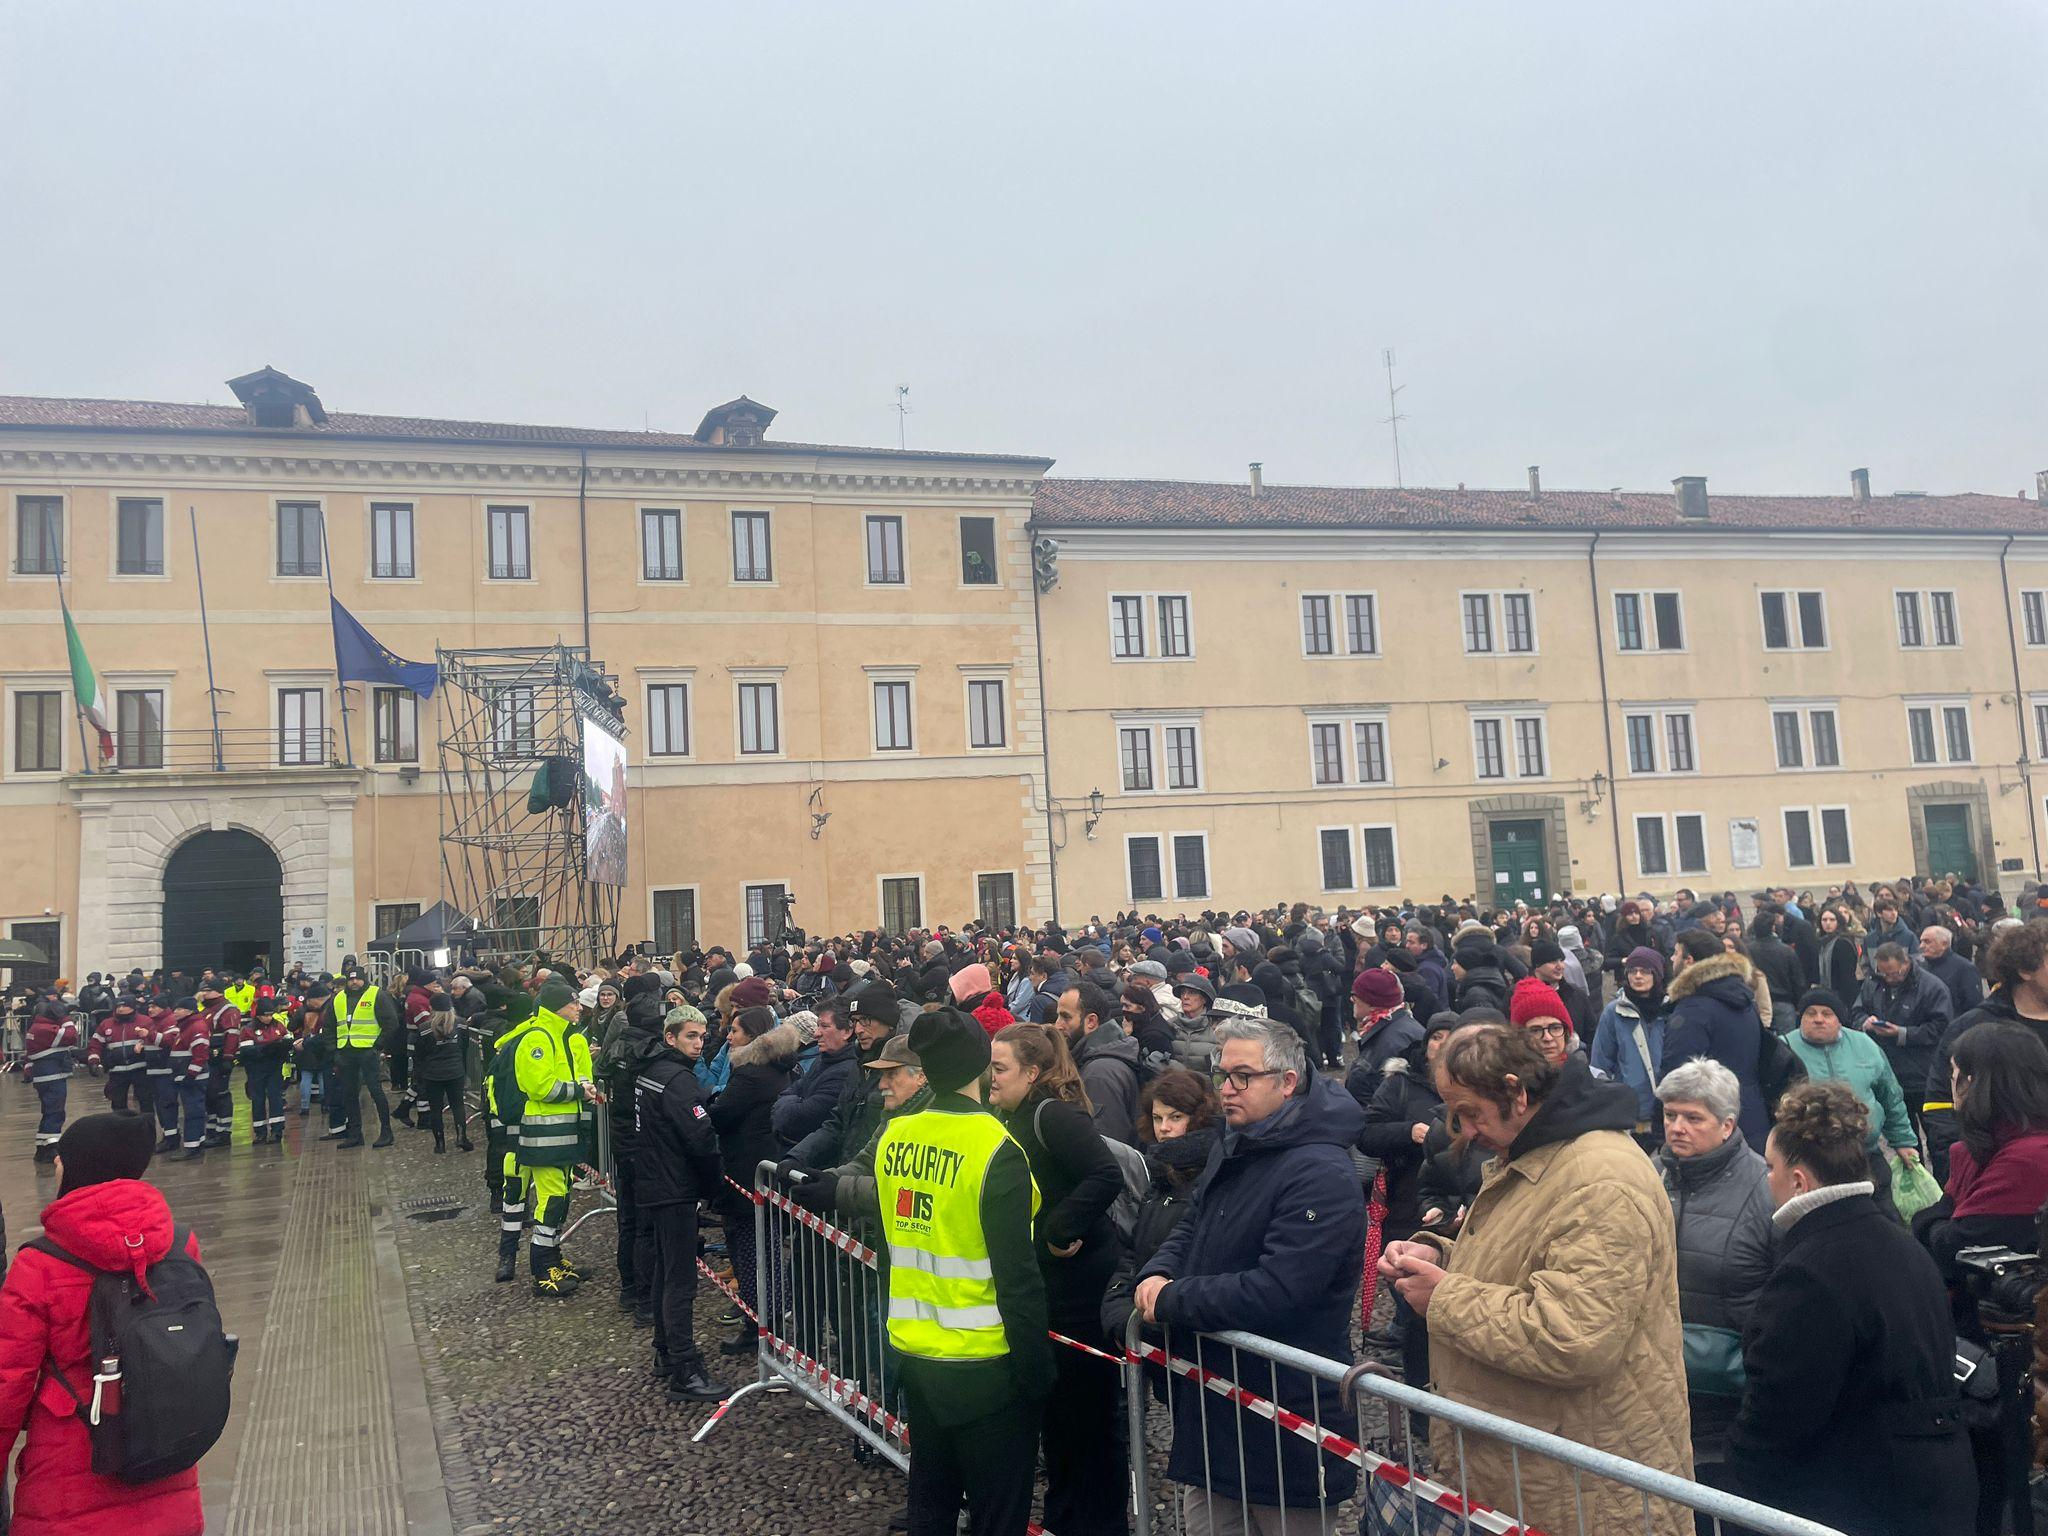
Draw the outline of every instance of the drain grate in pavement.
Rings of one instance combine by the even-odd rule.
[[[428,1222],[447,1220],[460,1215],[469,1208],[467,1203],[441,1196],[429,1195],[403,1199],[395,1202],[395,1208],[405,1214],[409,1220]]]

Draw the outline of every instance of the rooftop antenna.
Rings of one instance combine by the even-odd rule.
[[[910,387],[906,382],[896,386],[896,401],[893,408],[898,415],[899,421],[899,451],[907,448],[907,417],[912,411],[909,401]]]
[[[1404,487],[1399,444],[1399,423],[1408,418],[1398,410],[1397,395],[1405,386],[1397,387],[1394,382],[1395,355],[1393,349],[1388,348],[1383,351],[1383,360],[1387,372],[1390,416],[1385,419],[1392,432],[1397,488]]]

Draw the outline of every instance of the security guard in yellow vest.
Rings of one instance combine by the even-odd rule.
[[[237,1009],[245,1020],[252,1017],[257,993],[257,989],[253,982],[245,980],[227,985],[223,990],[223,994],[228,1003]]]
[[[360,1093],[367,1089],[380,1117],[380,1134],[373,1146],[383,1148],[393,1144],[390,1109],[381,1078],[379,1040],[398,1028],[397,1007],[388,993],[369,982],[364,972],[355,969],[346,974],[343,991],[333,1001],[333,1020],[345,1133],[338,1147],[361,1147],[364,1143]]]
[[[588,1107],[604,1101],[595,1083],[588,1039],[577,1027],[582,1010],[573,986],[556,976],[541,986],[533,1019],[512,1044],[517,1087],[525,1097],[513,1156],[525,1210],[532,1216],[529,1257],[536,1295],[559,1298],[573,1294],[581,1278],[560,1256],[561,1233],[568,1214],[570,1170],[587,1159]],[[506,1202],[513,1201],[512,1185],[507,1183]]]
[[[874,1155],[879,1215],[889,1259],[887,1325],[890,1344],[899,1355],[910,1433],[909,1536],[952,1536],[964,1496],[976,1536],[1023,1536],[1029,1523],[1042,1403],[1054,1379],[1045,1292],[1032,1241],[1038,1194],[1022,1150],[973,1094],[991,1059],[990,1039],[977,1020],[948,1007],[919,1017],[908,1036],[934,1096],[929,1109],[888,1122]]]

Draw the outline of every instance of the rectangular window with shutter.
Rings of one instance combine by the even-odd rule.
[[[1828,865],[1848,865],[1853,863],[1848,812],[1845,807],[1823,807],[1820,811],[1822,838],[1822,855]]]
[[[391,502],[373,502],[370,507],[372,532],[372,577],[378,579],[412,579],[415,575],[414,507],[411,503]]]
[[[1173,837],[1174,887],[1176,899],[1205,899],[1209,893],[1206,834],[1178,834]]]
[[[1135,836],[1126,839],[1129,898],[1134,902],[1149,902],[1162,900],[1164,896],[1161,845],[1158,836]]]
[[[679,508],[642,508],[641,513],[643,580],[677,582],[683,580],[682,514]]]
[[[531,578],[530,511],[525,506],[495,505],[487,508],[488,575],[491,580],[527,580]]]
[[[1119,659],[1137,659],[1146,656],[1142,596],[1127,596],[1111,597],[1112,657]]]
[[[329,758],[325,748],[324,690],[316,688],[289,688],[278,691],[278,762],[282,765],[324,765]]]
[[[1159,636],[1159,655],[1166,659],[1188,659],[1192,654],[1189,598],[1184,595],[1161,595],[1156,600],[1157,621]]]
[[[1385,784],[1389,779],[1386,740],[1386,724],[1380,720],[1356,722],[1354,727],[1355,743],[1359,782],[1366,784]]]
[[[1913,591],[1903,591],[1895,594],[1899,645],[1906,648],[1917,648],[1924,644],[1920,594]]]
[[[157,688],[116,691],[116,764],[122,768],[162,768],[164,760],[164,692]]]
[[[1505,637],[1505,649],[1510,653],[1520,654],[1533,653],[1536,648],[1533,615],[1533,596],[1526,592],[1507,592],[1501,596],[1502,624]]]
[[[1628,767],[1631,774],[1650,774],[1656,771],[1656,743],[1655,716],[1648,714],[1630,714],[1625,717],[1625,736]]]
[[[1954,591],[1933,591],[1928,594],[1933,646],[1942,647],[1957,647],[1960,643],[1959,625]]]
[[[1499,779],[1506,777],[1503,722],[1498,719],[1481,718],[1473,721],[1475,744],[1476,776],[1481,779]]]
[[[1464,648],[1470,654],[1485,654],[1493,652],[1491,595],[1482,593],[1463,594],[1461,601]]]
[[[1796,769],[1805,766],[1799,714],[1796,710],[1781,710],[1772,712],[1772,723],[1777,765],[1781,769]]]
[[[1666,749],[1666,770],[1671,773],[1693,773],[1696,768],[1692,714],[1683,712],[1673,712],[1665,716]]]
[[[1841,766],[1836,712],[1832,709],[1814,709],[1809,712],[1809,721],[1813,751],[1813,765],[1817,768],[1833,768]]]
[[[1005,704],[1005,685],[1001,679],[977,679],[969,681],[969,746],[976,749],[1003,748],[1006,744],[1007,714]]]
[[[870,585],[902,585],[906,583],[906,572],[903,518],[896,515],[874,515],[866,518],[867,578]]]
[[[1617,650],[1625,652],[1640,651],[1645,647],[1640,595],[1633,592],[1616,592],[1614,596]]]
[[[1797,868],[1813,867],[1815,861],[1812,829],[1810,813],[1804,809],[1786,809],[1783,813],[1788,865]]]
[[[1706,874],[1707,868],[1705,818],[1697,814],[1680,814],[1673,817],[1679,873],[1691,875]]]
[[[1319,831],[1319,847],[1322,883],[1322,889],[1328,892],[1349,891],[1354,888],[1353,853],[1349,828],[1324,828]]]
[[[1669,873],[1665,824],[1662,817],[1654,815],[1640,815],[1635,818],[1638,866],[1639,873],[1646,877],[1665,875]]]
[[[1911,759],[1916,764],[1930,764],[1938,761],[1932,709],[1925,707],[1909,707],[1908,716]]]
[[[737,690],[739,718],[739,750],[742,755],[774,755],[780,752],[779,731],[779,685],[774,683],[740,683]]]
[[[2021,593],[2025,643],[2031,647],[2048,646],[2048,595],[2039,590],[2029,590]]]
[[[319,577],[324,573],[323,554],[322,509],[318,502],[283,501],[277,504],[277,551],[276,574],[281,577]]]
[[[1166,784],[1169,789],[1192,790],[1200,788],[1197,731],[1194,726],[1169,726],[1164,728],[1164,742],[1166,765]]]
[[[1344,598],[1347,653],[1356,656],[1378,655],[1376,600],[1373,594],[1351,594]]]
[[[911,683],[906,680],[880,680],[873,683],[874,741],[876,751],[894,751],[907,752],[913,750],[911,707]]]
[[[61,496],[19,496],[16,500],[16,530],[15,573],[21,575],[61,575],[64,542],[64,506]]]
[[[1119,747],[1123,789],[1127,792],[1151,791],[1154,787],[1152,741],[1152,729],[1148,727],[1125,727],[1119,729]]]
[[[1514,721],[1518,776],[1526,778],[1544,776],[1547,770],[1543,720],[1539,717],[1521,717]]]
[[[766,511],[735,511],[731,514],[732,532],[733,580],[737,583],[766,583],[774,580],[772,548],[771,515]]]
[[[1942,709],[1944,736],[1949,761],[1953,764],[1972,761],[1969,712],[1965,706],[1946,706]]]
[[[649,755],[657,757],[688,757],[691,751],[689,724],[689,684],[679,682],[649,686],[647,736]]]
[[[1361,827],[1364,881],[1365,888],[1380,890],[1391,889],[1398,885],[1398,871],[1394,827],[1381,825]]]

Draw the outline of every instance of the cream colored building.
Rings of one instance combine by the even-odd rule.
[[[1063,914],[1231,909],[1304,898],[1358,904],[1398,895],[1509,898],[1572,892],[1828,886],[1849,878],[1966,870],[2012,888],[2041,869],[2045,778],[2031,771],[2048,747],[2048,513],[2027,496],[1871,496],[1862,470],[1843,497],[1722,497],[1688,476],[1668,496],[1540,491],[1466,491],[1341,489],[1260,485],[1257,468],[1243,485],[1048,479],[1039,485],[1033,530],[1057,548],[1058,584],[1042,600],[1053,840]]]
[[[436,705],[350,683],[347,762],[328,615],[328,562],[336,596],[389,649],[416,661],[448,648],[587,642],[626,698],[632,815],[620,940],[735,942],[771,920],[785,891],[812,932],[1051,913],[1028,519],[1043,458],[804,446],[768,433],[773,412],[743,398],[710,412],[694,435],[590,431],[328,412],[309,387],[266,369],[234,381],[238,406],[0,397],[0,682],[5,747],[0,762],[0,932],[53,947],[66,974],[160,964],[167,948],[280,958],[279,932],[335,961],[442,896]],[[116,771],[91,773],[72,707],[56,571],[115,718]],[[224,772],[213,765],[207,634],[224,736]],[[195,529],[209,622],[201,631]]]

